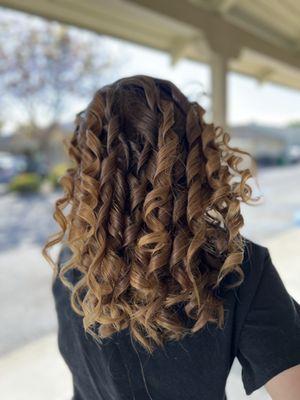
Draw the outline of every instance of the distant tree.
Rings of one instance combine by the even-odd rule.
[[[294,120],[296,121],[292,121],[287,124],[288,127],[295,128],[300,128],[300,120]]]
[[[0,90],[2,94],[0,98],[0,107],[6,110],[3,114],[4,123],[11,117],[11,108],[16,108],[26,115],[26,134],[39,141],[39,150],[46,153],[52,133],[57,127],[62,116],[68,109],[75,99],[87,99],[111,76],[120,61],[112,53],[108,47],[105,38],[89,32],[66,26],[56,22],[50,22],[36,17],[23,15],[18,13],[1,11],[0,16]]]

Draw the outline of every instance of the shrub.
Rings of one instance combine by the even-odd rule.
[[[18,175],[17,175],[13,178],[12,179],[9,185],[9,190],[12,191],[20,193],[28,193],[35,192],[39,191],[41,184],[41,178],[38,174],[34,173],[23,173]]]
[[[64,163],[60,163],[60,164],[55,165],[50,172],[48,176],[48,179],[54,188],[58,188],[60,187],[59,180],[60,177],[65,174],[66,170],[70,166]]]

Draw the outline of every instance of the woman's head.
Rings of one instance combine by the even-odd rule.
[[[73,256],[59,271],[61,279],[72,291],[71,302],[75,311],[83,317],[84,329],[99,339],[128,327],[133,337],[149,351],[166,340],[178,340],[188,333],[195,333],[209,321],[222,326],[224,318],[224,306],[218,290],[226,277],[235,275],[237,286],[242,280],[243,241],[239,231],[244,223],[240,211],[240,201],[248,202],[251,198],[251,188],[246,182],[251,177],[249,169],[240,170],[241,154],[246,154],[229,146],[229,135],[220,128],[205,122],[203,118],[204,110],[198,103],[189,101],[175,85],[168,81],[140,75],[121,79],[98,90],[85,110],[77,115],[75,129],[68,150],[73,165],[60,180],[65,193],[56,203],[54,217],[62,230],[52,237],[42,251],[57,273],[57,265],[48,254],[48,248],[58,243],[64,243],[72,250]],[[69,269],[77,269],[83,274],[74,287],[64,276]],[[176,311],[181,304],[194,325],[189,329]]]

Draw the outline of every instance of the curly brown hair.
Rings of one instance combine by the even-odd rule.
[[[74,164],[60,180],[65,195],[55,202],[54,218],[60,226],[60,232],[49,238],[43,249],[43,254],[53,267],[54,272],[71,291],[71,304],[75,312],[83,317],[84,330],[100,340],[128,327],[132,337],[151,353],[166,340],[180,340],[185,334],[197,332],[208,322],[216,323],[221,328],[224,324],[224,302],[219,290],[227,276],[236,276],[225,287],[237,287],[244,279],[242,267],[245,242],[240,230],[244,223],[240,208],[240,202],[249,202],[252,198],[252,190],[247,181],[252,176],[249,168],[238,168],[246,152],[229,146],[230,135],[220,127],[203,120],[204,109],[196,102],[192,102],[170,81],[141,75],[121,79],[98,90],[85,110],[77,114],[74,133],[68,147],[68,154]],[[60,268],[49,254],[49,248],[61,242],[71,249],[72,257]],[[81,278],[73,285],[64,275],[73,268],[81,272]],[[194,323],[189,327],[178,311],[181,304],[184,315]],[[63,211],[69,205],[68,215]]]

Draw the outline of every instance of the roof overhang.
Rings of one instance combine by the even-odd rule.
[[[171,56],[173,63],[184,57],[209,64],[212,49],[228,58],[228,70],[252,76],[262,82],[268,81],[300,90],[300,38],[299,34],[300,4],[298,0],[289,0],[289,2],[268,2],[264,0],[249,1],[225,0],[174,0],[170,1],[158,0],[40,0],[0,0],[0,5],[97,32],[168,52]]]

